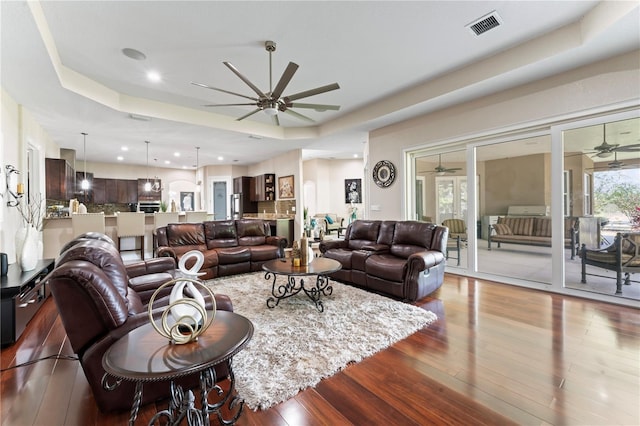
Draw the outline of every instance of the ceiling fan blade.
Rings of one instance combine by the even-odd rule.
[[[244,82],[257,94],[262,98],[267,98],[267,96],[258,88],[239,72],[231,63],[227,62],[223,62],[224,66],[225,65]]]
[[[335,105],[316,104],[300,103],[290,103],[287,107],[313,109],[317,111],[322,112],[329,110],[339,110],[341,106]]]
[[[312,123],[316,122],[314,120],[308,117],[290,109],[286,109],[284,112],[294,116],[302,120],[307,121]]]
[[[237,118],[236,121],[240,121],[262,110],[259,108],[256,109],[249,113],[244,115],[244,116]]]
[[[201,87],[221,92],[237,96],[256,101],[258,101],[258,99],[237,93],[226,90],[213,87],[200,83],[195,82],[191,82],[191,84]]]
[[[328,85],[312,89],[287,96],[284,99],[287,104],[295,100],[316,95],[319,94],[338,89],[340,88],[337,83],[333,83]]]
[[[278,115],[273,115],[272,117],[272,121],[274,125],[279,126],[280,126],[280,123]]]
[[[295,73],[299,67],[298,65],[290,61],[288,65],[283,73],[275,88],[272,93],[272,97],[275,99],[279,99],[285,89],[289,83]]]
[[[640,151],[640,144],[634,144],[630,145],[620,146],[615,149],[615,151],[620,152],[633,152]]]
[[[238,106],[254,106],[256,105],[255,101],[254,103],[245,103],[225,104],[206,104],[202,106],[209,107],[219,107]]]

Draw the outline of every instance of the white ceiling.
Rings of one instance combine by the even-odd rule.
[[[116,155],[124,155],[123,163],[145,165],[145,140],[150,140],[150,159],[171,160],[171,167],[194,166],[196,146],[200,146],[199,164],[251,164],[299,147],[310,157],[349,158],[362,152],[369,130],[640,48],[640,2],[554,1],[360,1],[354,2],[296,1],[262,2],[176,1],[47,1],[41,2],[1,1],[1,80],[3,89],[19,104],[24,105],[60,147],[77,150],[82,159],[82,132],[87,132],[87,161],[116,162]],[[342,88],[299,101],[341,105],[340,111],[300,110],[317,122],[311,125],[281,114],[281,127],[275,127],[262,112],[241,121],[234,120],[251,111],[252,107],[206,108],[204,104],[244,102],[242,98],[190,85],[194,81],[251,96],[253,91],[221,63],[227,60],[264,92],[269,90],[268,55],[263,46],[267,39],[278,43],[272,59],[274,85],[290,60],[301,66],[283,94],[287,95],[335,82]],[[504,24],[480,36],[472,35],[465,25],[495,10]],[[134,48],[146,54],[146,61],[137,61],[122,55],[122,48]],[[160,83],[150,83],[144,75],[151,69],[163,75]],[[133,120],[130,113],[151,117],[150,121]],[[126,154],[119,151],[122,145],[130,147]]]

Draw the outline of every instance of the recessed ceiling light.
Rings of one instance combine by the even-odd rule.
[[[358,158],[358,154],[354,154],[353,156],[354,158]]]
[[[156,71],[151,71],[147,72],[147,78],[152,82],[160,82],[161,80],[161,75]]]
[[[180,153],[179,152],[175,152],[174,155],[176,157],[180,157]]]
[[[224,159],[224,157],[220,156],[219,156],[216,158],[220,161],[223,161]]]
[[[166,164],[170,164],[172,163],[168,160],[165,160],[164,163]]]
[[[128,151],[128,147],[126,146],[122,146],[121,149],[123,151]]]
[[[124,157],[122,156],[118,156],[117,159],[119,161],[123,161]]]
[[[128,57],[135,60],[142,60],[146,59],[146,55],[143,53],[135,49],[131,48],[123,48],[122,51],[123,54]]]

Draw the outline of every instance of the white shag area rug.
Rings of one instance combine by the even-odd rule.
[[[303,292],[282,301],[273,310],[267,307],[266,301],[271,295],[271,280],[265,280],[263,272],[214,279],[207,282],[215,293],[226,294],[231,298],[235,312],[251,320],[254,326],[254,334],[247,347],[234,357],[233,362],[237,391],[251,409],[265,409],[289,399],[305,388],[315,386],[321,379],[331,376],[353,362],[358,362],[395,343],[436,320],[436,315],[429,311],[333,281],[333,294],[322,298],[325,312],[319,312],[313,303]],[[286,283],[286,277],[278,276],[278,282]]]

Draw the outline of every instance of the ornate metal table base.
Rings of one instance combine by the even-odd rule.
[[[313,301],[316,307],[321,312],[325,311],[321,299],[321,295],[328,296],[332,294],[333,288],[330,284],[329,276],[318,274],[314,286],[309,287],[305,286],[305,280],[306,276],[287,275],[287,284],[276,284],[278,274],[270,272],[266,272],[265,277],[266,280],[272,279],[272,297],[267,298],[267,307],[272,308],[278,305],[280,301],[295,295],[302,291]],[[295,281],[298,277],[298,282]]]
[[[219,424],[226,425],[234,425],[241,415],[244,407],[244,401],[235,395],[235,379],[230,361],[229,370],[230,388],[221,400],[212,405],[208,400],[208,395],[212,390],[219,397],[225,393],[221,387],[215,384],[217,380],[215,371],[213,367],[200,372],[200,393],[201,399],[200,408],[195,406],[195,396],[192,390],[185,391],[180,387],[171,382],[171,398],[168,409],[156,413],[147,425],[164,424],[174,426],[178,426],[186,419],[189,426],[210,426],[210,414],[216,414]],[[144,381],[137,381],[136,385],[133,403],[128,425],[133,426],[138,415],[141,401]],[[107,383],[107,373],[103,378],[103,387],[108,390],[115,390],[122,380],[117,380],[114,385]],[[236,412],[231,419],[224,419],[220,409],[228,403],[230,413]],[[159,422],[163,417],[165,422]]]

